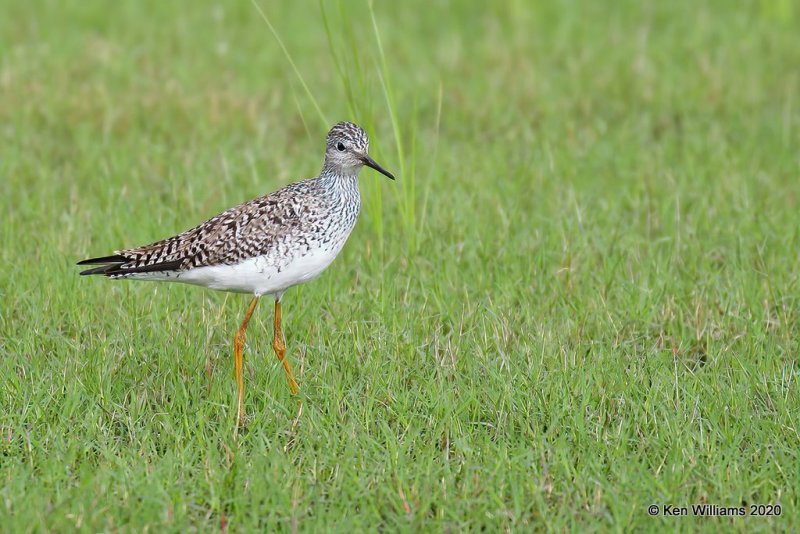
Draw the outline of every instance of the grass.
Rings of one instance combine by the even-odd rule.
[[[286,55],[252,2],[12,2],[0,20],[0,450],[0,531],[249,531],[676,530],[797,531],[800,527],[798,252],[800,248],[798,10],[792,2],[604,2],[549,1],[537,3],[344,2],[312,7],[273,2],[259,4],[285,46]],[[369,127],[374,158],[401,175],[395,184],[369,171],[362,172],[363,217],[339,259],[319,280],[286,293],[284,308],[289,355],[298,371],[302,394],[292,398],[270,346],[271,309],[263,302],[251,324],[246,355],[248,430],[233,439],[235,412],[231,341],[247,299],[188,287],[78,278],[75,260],[171,235],[232,205],[319,171],[326,128],[316,106],[329,122],[350,118]],[[708,518],[648,517],[650,503],[739,505],[780,503],[780,517]]]

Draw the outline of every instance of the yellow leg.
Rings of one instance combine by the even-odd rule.
[[[244,406],[244,384],[242,372],[243,370],[243,350],[245,342],[245,335],[248,324],[258,302],[259,297],[255,296],[251,302],[239,329],[234,338],[235,371],[238,390],[237,403],[237,420],[239,426],[244,426],[245,419]]]
[[[281,329],[281,304],[279,300],[275,300],[274,329],[273,348],[279,361],[282,363],[288,379],[290,389],[292,394],[297,394],[299,389],[288,361],[285,359],[286,349]]]

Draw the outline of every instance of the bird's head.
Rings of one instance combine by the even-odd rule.
[[[393,180],[396,178],[372,159],[368,154],[369,140],[365,131],[355,124],[348,122],[340,122],[332,127],[327,136],[326,145],[325,167],[336,174],[343,176],[353,176],[357,175],[362,166],[365,165],[374,169]]]

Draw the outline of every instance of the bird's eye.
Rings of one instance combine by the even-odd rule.
[[[343,151],[345,150],[345,146],[342,142],[338,142],[336,147],[339,151]]]

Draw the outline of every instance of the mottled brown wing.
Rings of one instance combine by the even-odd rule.
[[[320,196],[311,194],[314,184],[306,180],[285,187],[273,193],[233,207],[193,228],[175,236],[144,246],[117,251],[116,255],[86,260],[79,264],[106,264],[81,273],[114,276],[147,272],[182,271],[195,267],[238,263],[252,257],[268,254],[276,245],[302,233],[304,221],[309,212],[319,208]]]

